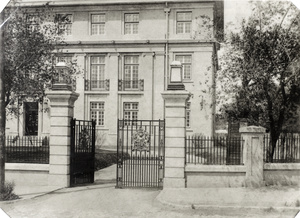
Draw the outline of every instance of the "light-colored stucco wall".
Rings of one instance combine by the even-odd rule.
[[[65,13],[73,15],[72,28],[72,35],[65,38],[67,45],[61,49],[61,53],[72,54],[77,63],[82,70],[82,74],[77,76],[77,91],[80,95],[75,104],[74,118],[79,119],[90,119],[90,102],[97,101],[105,101],[105,126],[97,126],[97,131],[107,136],[103,146],[116,147],[117,119],[123,119],[123,102],[139,102],[138,119],[164,119],[164,102],[160,94],[166,89],[166,85],[169,77],[170,69],[169,65],[174,59],[176,54],[187,54],[192,55],[192,71],[191,80],[183,82],[187,91],[191,92],[191,127],[187,129],[188,134],[201,133],[208,136],[213,135],[214,125],[214,108],[212,87],[214,70],[212,56],[215,52],[213,43],[198,35],[194,40],[193,36],[198,27],[199,17],[204,15],[213,19],[215,8],[214,2],[195,2],[177,1],[177,3],[149,3],[111,4],[72,6],[62,6],[53,8],[53,13]],[[124,55],[139,55],[139,79],[144,79],[144,91],[118,91],[118,79],[123,79],[124,69]],[[88,91],[84,89],[85,79],[90,79],[90,56],[100,54],[105,56],[105,78],[110,80],[110,89],[106,91]],[[193,24],[192,34],[176,34],[176,13],[180,11],[192,12]],[[124,35],[124,13],[139,12],[139,33],[132,35]],[[105,35],[91,35],[91,25],[90,21],[92,13],[106,13]],[[41,134],[47,134],[49,130],[49,114],[44,114],[38,118],[43,123]],[[165,9],[170,9],[167,23]]]

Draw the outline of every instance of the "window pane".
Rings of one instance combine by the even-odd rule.
[[[125,14],[125,22],[139,22],[139,14],[135,13],[137,14]]]
[[[94,14],[96,15],[92,15],[92,23],[106,22],[105,21],[105,14]]]
[[[178,21],[177,26],[177,33],[184,33],[183,30],[184,30],[183,25],[183,23],[179,23]]]
[[[132,103],[132,109],[136,109],[137,111],[138,107],[138,103]]]
[[[191,23],[185,23],[185,33],[190,33],[191,31]]]
[[[103,56],[99,56],[95,57],[96,56],[92,57],[91,58],[91,63],[94,64],[104,64],[105,62],[105,57]]]
[[[97,35],[104,34],[105,30],[104,32],[105,25],[103,24],[92,24],[92,28],[91,33],[93,35]]]
[[[192,19],[192,13],[190,12],[178,12],[177,15],[177,21],[191,21]]]
[[[96,125],[100,125],[103,126],[104,124],[104,102],[91,102],[90,105],[91,105],[90,108],[90,115],[91,119],[95,120],[96,121]]]
[[[184,56],[180,55],[176,55],[175,58],[175,60],[180,62],[183,63],[184,61]]]
[[[131,24],[125,24],[125,34],[131,34]]]
[[[191,65],[184,65],[183,71],[184,75],[184,79],[190,79],[191,77]]]
[[[132,32],[133,34],[137,34],[138,32],[138,24],[132,24]]]

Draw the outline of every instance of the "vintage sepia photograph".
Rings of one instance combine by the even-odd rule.
[[[300,218],[300,4],[298,0],[113,0],[1,0],[0,12],[0,218],[99,218],[124,217],[173,218],[202,217],[207,218],[236,217],[262,218],[269,217]]]

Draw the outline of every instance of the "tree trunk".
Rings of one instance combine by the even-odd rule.
[[[6,119],[5,108],[5,93],[3,80],[4,76],[4,51],[3,30],[3,25],[1,29],[0,27],[0,191],[1,193],[4,189],[5,179],[5,123]],[[4,21],[4,14],[3,11],[0,15],[0,23],[1,25]]]
[[[271,128],[270,135],[269,147],[268,152],[268,160],[267,162],[273,163],[275,150],[276,148],[276,146],[280,133],[278,135],[278,133],[275,129]]]

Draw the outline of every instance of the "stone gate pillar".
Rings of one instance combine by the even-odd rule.
[[[239,130],[244,141],[244,146],[243,161],[246,167],[246,176],[245,183],[246,187],[259,187],[263,185],[264,184],[263,179],[264,181],[263,174],[264,163],[263,160],[263,137],[265,132],[265,128],[261,127],[253,126],[244,126],[246,127],[241,127]]]
[[[50,150],[49,171],[48,184],[51,186],[70,187],[70,156],[71,134],[71,130],[70,126],[74,113],[74,102],[78,99],[79,94],[74,92],[71,87],[71,82],[67,80],[63,79],[57,81],[53,85],[51,91],[47,91],[46,94],[50,102]],[[63,71],[64,70],[65,66],[62,66]]]
[[[165,175],[163,183],[163,188],[185,188],[185,178],[184,174],[185,160],[185,147],[186,125],[186,102],[189,97],[189,92],[180,90],[174,91],[166,91],[162,93],[162,96],[165,101],[165,140]]]

